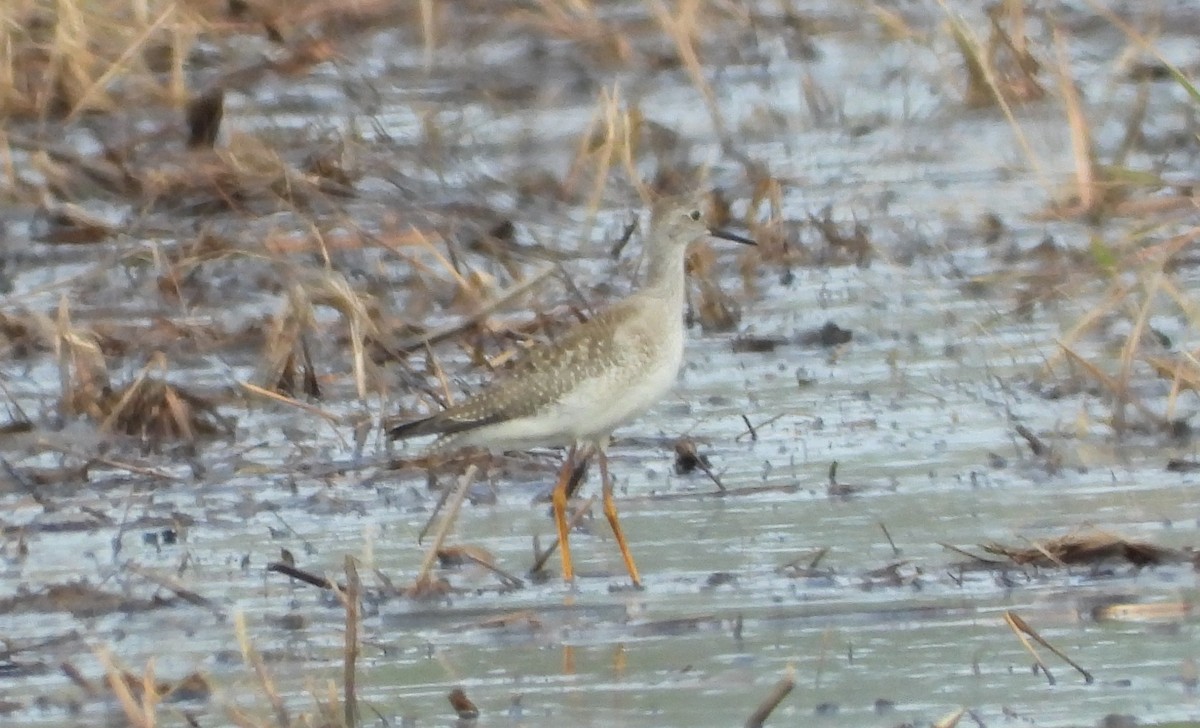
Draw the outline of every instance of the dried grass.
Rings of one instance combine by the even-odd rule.
[[[165,442],[180,440],[190,443],[202,438],[233,435],[234,422],[220,414],[214,401],[164,380],[149,376],[149,371],[152,365],[148,365],[130,385],[114,390],[103,397],[88,403],[89,412],[94,418],[102,414],[101,429],[106,432],[119,432],[136,438],[149,447],[157,448]]]
[[[992,6],[989,12],[989,34],[986,42],[981,42],[961,18],[954,14],[944,0],[941,4],[947,15],[951,35],[963,59],[966,72],[965,103],[969,107],[1005,106],[1039,100],[1044,97],[1045,91],[1036,77],[1042,66],[1031,51],[1027,31],[1026,0],[1003,0]]]
[[[1123,436],[1130,426],[1128,411],[1131,406],[1140,416],[1139,423],[1170,434],[1175,432],[1177,403],[1180,393],[1191,388],[1195,355],[1191,352],[1168,354],[1147,327],[1154,317],[1169,316],[1179,318],[1192,330],[1200,330],[1200,305],[1190,291],[1178,281],[1174,272],[1176,264],[1200,235],[1200,227],[1163,242],[1139,245],[1130,240],[1120,248],[1106,248],[1102,260],[1109,269],[1126,273],[1111,276],[1102,297],[1059,341],[1060,352],[1049,358],[1043,369],[1043,377],[1061,371],[1065,363],[1067,375],[1081,374],[1105,391],[1113,403],[1111,425],[1118,436]],[[1127,322],[1130,328],[1113,362],[1082,354],[1082,340],[1109,325],[1114,319]],[[1148,374],[1169,380],[1172,386],[1164,409],[1160,411],[1140,397],[1136,385],[1145,381]]]
[[[1034,543],[1029,546],[1012,546],[996,543],[985,544],[980,547],[989,554],[1001,556],[1016,565],[1049,568],[1082,565],[1095,567],[1102,563],[1123,562],[1139,567],[1181,562],[1186,560],[1182,552],[1141,541],[1135,541],[1112,533],[1088,530]]]
[[[181,81],[183,63],[199,34],[209,27],[209,21],[191,7],[198,3],[183,4],[161,0],[69,0],[55,3],[50,0],[13,0],[8,9],[10,19],[0,31],[0,118],[74,118],[83,113],[111,112],[135,99],[177,105],[183,101]]]
[[[516,12],[513,19],[527,24],[544,36],[570,40],[577,44],[585,54],[589,61],[607,66],[628,64],[634,59],[635,53],[627,34],[619,27],[601,19],[593,3],[562,0],[535,0],[533,8]]]

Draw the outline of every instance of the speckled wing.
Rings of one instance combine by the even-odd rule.
[[[458,404],[430,417],[396,426],[388,432],[390,439],[402,439],[426,435],[447,437],[490,425],[534,415],[561,399],[577,382],[601,375],[621,357],[622,353],[611,335],[614,325],[626,312],[626,306],[618,305],[573,328],[557,341],[534,347],[526,352],[512,369],[480,391]]]

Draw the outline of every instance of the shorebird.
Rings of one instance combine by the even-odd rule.
[[[707,228],[696,201],[665,197],[653,206],[649,234],[645,240],[646,276],[639,290],[572,328],[552,342],[527,349],[513,367],[476,394],[432,416],[395,426],[388,433],[393,440],[434,434],[438,437],[425,454],[438,454],[476,445],[495,451],[521,450],[539,446],[564,446],[569,448],[551,497],[558,535],[564,580],[573,581],[566,515],[568,485],[580,451],[597,456],[602,483],[603,508],[634,586],[640,587],[641,579],[619,523],[606,452],[613,430],[644,413],[671,389],[682,363],[684,351],[685,261],[688,244],[710,236],[754,246],[754,241],[725,231]]]

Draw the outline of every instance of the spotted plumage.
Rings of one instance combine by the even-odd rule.
[[[711,235],[749,244],[753,241],[705,227],[698,205],[689,200],[665,199],[654,206],[646,246],[647,275],[640,290],[566,332],[555,341],[526,350],[517,364],[481,391],[435,415],[395,427],[388,432],[394,440],[433,434],[438,437],[426,452],[444,452],[477,445],[495,450],[515,450],[544,445],[571,445],[571,450],[553,497],[566,579],[572,578],[565,521],[566,485],[576,446],[590,445],[598,452],[604,489],[604,506],[634,584],[640,581],[618,524],[607,467],[606,449],[612,430],[642,414],[671,389],[681,364],[684,346],[685,254],[689,243]]]
[[[641,294],[621,302],[572,329],[550,344],[536,346],[523,354],[515,366],[477,394],[433,416],[396,427],[390,433],[394,438],[439,435],[429,452],[445,452],[474,444],[509,451],[542,445],[568,445],[583,441],[597,441],[624,421],[642,413],[669,388],[682,361],[683,333],[663,332],[660,317],[672,315]],[[638,384],[650,378],[655,392],[642,392]]]
[[[526,350],[514,367],[475,395],[433,416],[396,426],[389,433],[393,439],[438,435],[429,452],[444,452],[472,445],[504,450],[522,449],[540,445],[567,445],[584,442],[605,443],[612,430],[648,409],[670,389],[683,358],[684,260],[688,243],[710,235],[693,201],[668,198],[656,204],[651,215],[651,230],[646,242],[647,274],[642,289],[573,328],[553,342]]]

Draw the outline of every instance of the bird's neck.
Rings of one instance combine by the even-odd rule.
[[[685,290],[685,250],[676,249],[650,256],[644,285],[641,293],[663,300],[670,310],[682,310]],[[670,311],[663,311],[664,315],[671,315]]]

